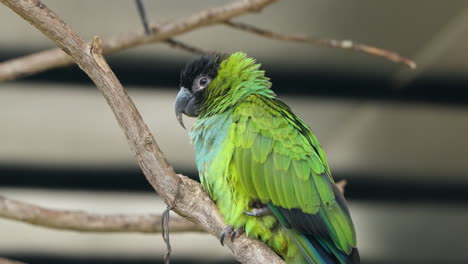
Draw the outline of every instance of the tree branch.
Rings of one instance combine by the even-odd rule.
[[[153,34],[148,36],[139,32],[133,32],[118,36],[115,36],[103,41],[103,54],[109,54],[137,46],[153,43],[162,42],[174,48],[197,54],[203,54],[209,52],[194,46],[170,38],[179,35],[196,28],[210,25],[221,22],[231,27],[268,38],[280,40],[307,43],[327,47],[356,51],[375,56],[379,56],[394,62],[403,64],[413,69],[416,68],[416,62],[402,56],[395,52],[364,44],[359,44],[349,40],[334,40],[320,39],[298,34],[286,34],[278,33],[241,22],[222,21],[249,12],[253,12],[276,0],[262,2],[270,2],[256,5],[252,8],[241,8],[234,5],[234,3],[223,8],[211,9],[197,13],[185,19],[180,19],[176,22],[152,27]],[[0,81],[12,80],[18,78],[27,76],[44,71],[73,64],[74,62],[71,58],[60,49],[52,49],[24,56],[0,63]],[[224,11],[232,8],[237,9],[234,13],[225,14]]]
[[[20,57],[3,62],[0,62],[0,82],[3,81],[12,80],[48,70],[68,66],[74,64],[74,60],[70,57],[59,48],[55,48]],[[192,53],[201,54],[207,53],[208,52],[192,45],[170,38],[161,41],[162,43],[178,49]],[[109,40],[103,42],[103,51],[105,54],[109,54],[123,50],[122,46],[126,43],[125,39],[115,40],[118,38],[112,38]]]
[[[401,63],[412,69],[416,69],[416,62],[402,56],[395,52],[375,47],[370,45],[354,43],[352,40],[338,40],[320,39],[300,34],[285,34],[274,32],[270,30],[264,29],[248,24],[239,22],[225,21],[224,24],[233,28],[247,32],[267,38],[287,41],[307,43],[320,46],[356,51],[365,53],[370,55],[379,56],[396,63]]]
[[[185,18],[178,19],[174,22],[151,27],[154,33],[148,36],[143,31],[134,32],[112,37],[103,42],[103,53],[108,54],[117,52],[134,47],[169,40],[164,43],[191,52],[201,53],[201,50],[190,45],[174,40],[170,40],[170,38],[179,35],[197,28],[211,25],[251,12],[257,12],[277,0],[247,0],[242,1],[236,1],[221,7],[207,9],[194,14]],[[11,80],[47,70],[74,64],[74,60],[60,49],[51,49],[21,57],[8,61],[0,63],[0,81]]]
[[[162,219],[160,215],[145,214],[141,215],[136,214],[132,215],[106,215],[94,214],[82,211],[64,210],[59,210],[49,209],[35,205],[10,199],[0,196],[0,218],[4,218],[23,222],[38,226],[56,229],[77,231],[84,232],[129,232],[152,233],[161,233],[162,229],[161,225]],[[170,228],[171,232],[205,232],[201,227],[183,218],[177,217],[170,220]]]
[[[0,258],[0,264],[26,264],[23,262],[17,261],[4,258]]]
[[[153,187],[167,203],[171,202],[176,194],[177,184],[180,180],[180,191],[174,211],[180,215],[198,224],[208,232],[218,237],[226,226],[215,205],[197,182],[180,175],[176,175],[173,169],[167,161],[135,106],[125,90],[106,62],[101,53],[102,49],[99,38],[95,37],[91,46],[83,41],[71,28],[54,13],[38,0],[26,0],[22,1],[6,0],[0,0],[3,3],[29,22],[52,40],[74,60],[78,65],[93,81],[104,96],[112,110],[119,124],[124,131],[131,149],[134,153],[137,161],[143,172]],[[250,1],[237,1],[220,8],[214,8],[175,22],[175,23],[163,25],[158,33],[148,37],[138,38],[138,41],[132,40],[128,44],[143,43],[153,40],[167,38],[190,30],[198,26],[219,22],[247,12],[257,11],[274,1],[262,0],[252,0]],[[274,252],[261,242],[243,235],[232,241],[228,240],[226,244],[230,249],[238,261],[245,263],[280,263],[284,262]]]
[[[89,212],[74,210],[64,210],[50,209],[32,204],[10,199],[0,196],[0,218],[2,218],[19,221],[33,225],[49,228],[64,230],[69,230],[83,232],[129,232],[152,233],[162,233],[162,218],[160,215],[148,214],[126,214],[106,215],[89,213]],[[170,231],[175,233],[182,232],[202,232],[206,231],[198,225],[183,218],[177,217],[170,220]],[[343,193],[347,183],[347,180],[339,180],[336,184]]]

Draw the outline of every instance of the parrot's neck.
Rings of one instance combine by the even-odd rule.
[[[266,76],[264,71],[260,69],[260,64],[256,64],[254,59],[246,57],[246,53],[236,52],[221,63],[216,77],[210,85],[206,92],[204,103],[201,107],[199,117],[208,117],[222,113],[230,109],[232,109],[250,95],[257,94],[269,97],[275,97],[274,91],[270,90],[271,84]]]

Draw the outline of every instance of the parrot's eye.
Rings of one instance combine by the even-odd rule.
[[[209,84],[210,80],[206,77],[201,77],[199,80],[199,86],[200,88],[204,88]]]
[[[193,80],[193,83],[191,91],[194,93],[197,93],[204,90],[210,84],[211,80],[210,76],[202,75]]]

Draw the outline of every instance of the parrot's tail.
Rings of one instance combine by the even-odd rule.
[[[348,255],[343,252],[337,248],[333,242],[323,239],[317,238],[313,236],[307,236],[308,241],[310,241],[311,246],[315,248],[322,256],[330,256],[333,258],[323,263],[330,263],[351,264],[355,264],[360,263],[360,258],[359,253],[357,248],[353,248],[350,254]]]
[[[280,210],[274,206],[269,205],[270,209],[282,225],[290,238],[299,250],[302,256],[297,256],[286,259],[286,263],[291,264],[297,264],[302,263],[307,264],[355,264],[360,263],[360,257],[357,248],[354,248],[349,255],[337,248],[335,244],[331,241],[311,235],[305,235],[300,233],[293,229],[288,227],[286,220]]]

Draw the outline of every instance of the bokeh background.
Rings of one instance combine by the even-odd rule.
[[[194,31],[176,38],[206,49],[227,52],[242,50],[262,63],[273,83],[273,89],[312,127],[326,150],[335,178],[349,180],[346,193],[357,230],[362,263],[468,263],[468,95],[468,3],[463,0],[375,1],[303,0],[278,2],[258,14],[244,16],[236,19],[284,33],[305,33],[313,36],[353,40],[393,50],[414,59],[419,64],[416,71],[383,59],[357,53],[265,39],[219,25]],[[142,175],[128,147],[124,136],[105,101],[91,82],[75,65],[38,74],[21,80],[0,83],[0,195],[53,208],[78,209],[102,213],[161,213],[165,207]],[[113,69],[129,92],[168,158],[178,172],[197,178],[193,152],[187,133],[177,124],[173,111],[180,69],[193,55],[158,44],[135,48],[107,57]],[[89,234],[51,230],[0,219],[0,255],[32,263],[161,263],[165,247],[160,235],[125,234]],[[129,0],[101,1],[86,0],[76,1],[43,0],[45,4],[57,13],[87,40],[96,34],[104,38],[142,28],[134,2]],[[6,7],[0,5],[0,62],[53,47],[50,41]],[[229,252],[212,235],[188,234],[172,234],[173,263],[235,263]],[[228,1],[165,1],[145,1],[151,22],[166,22]]]

